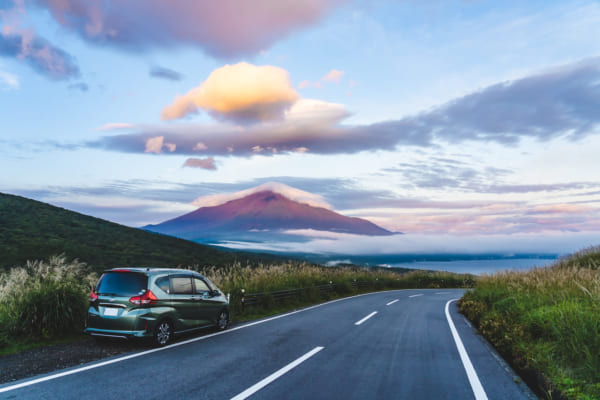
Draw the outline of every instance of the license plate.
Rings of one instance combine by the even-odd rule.
[[[110,308],[108,307],[104,309],[104,315],[107,316],[114,316],[118,315],[118,308]]]

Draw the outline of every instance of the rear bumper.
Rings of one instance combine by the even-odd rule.
[[[109,330],[94,328],[87,327],[89,328],[84,329],[84,333],[92,336],[105,337],[120,338],[124,339],[139,338],[151,337],[152,335],[151,333],[144,330],[134,331]]]

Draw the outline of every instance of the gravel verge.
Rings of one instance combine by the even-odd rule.
[[[25,350],[21,352],[0,357],[0,384],[8,383],[38,375],[47,373],[62,369],[79,365],[124,353],[128,353],[148,349],[146,344],[127,341],[105,341],[99,342],[92,338],[86,338],[72,342],[54,345],[33,349]]]
[[[5,356],[0,356],[0,384],[4,384],[46,373],[57,371],[62,369],[76,366],[126,353],[132,353],[147,350],[152,348],[151,344],[147,341],[112,339],[105,339],[97,340],[91,337],[85,337],[80,340],[76,340],[72,342],[52,345],[23,351]],[[205,335],[217,331],[213,327],[175,336],[173,343],[193,337]],[[229,327],[235,326],[232,322]]]

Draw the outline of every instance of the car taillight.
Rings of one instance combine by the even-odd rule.
[[[143,305],[156,303],[155,302],[159,299],[149,290],[143,294],[139,296],[134,296],[129,299],[130,302],[137,305]]]
[[[96,301],[98,299],[98,295],[92,290],[89,295],[89,301],[92,302]]]

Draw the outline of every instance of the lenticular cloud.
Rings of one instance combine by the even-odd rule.
[[[231,120],[237,122],[255,122],[282,119],[284,114],[299,97],[291,84],[288,73],[284,69],[272,66],[257,66],[243,62],[233,65],[227,65],[217,69],[210,74],[206,81],[183,96],[179,96],[168,106],[163,109],[161,117],[166,120],[177,119],[196,112],[198,108],[204,109],[218,119]]]
[[[98,43],[133,49],[143,49],[151,47],[164,47],[184,43],[201,46],[206,52],[219,57],[229,57],[254,54],[293,32],[315,23],[344,0],[259,0],[247,1],[229,0],[209,1],[187,0],[130,0],[126,1],[108,0],[39,0],[38,4],[48,9],[53,17],[62,25],[74,31],[86,39]]]

